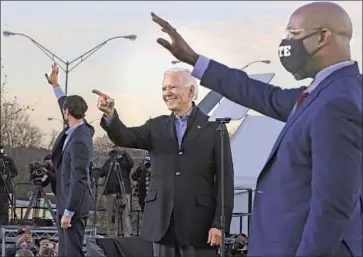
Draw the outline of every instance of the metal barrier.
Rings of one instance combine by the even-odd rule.
[[[242,194],[247,192],[248,196],[247,209],[247,213],[243,213],[241,212],[232,214],[232,218],[239,218],[240,233],[242,233],[242,223],[243,217],[246,217],[247,215],[248,222],[247,220],[248,232],[250,231],[251,220],[253,201],[253,191],[255,191],[251,188],[239,187],[235,187],[234,189],[235,193],[236,191],[240,191],[234,194]]]
[[[2,256],[5,256],[7,247],[11,247],[16,241],[18,237],[18,232],[19,226],[12,226],[8,225],[10,226],[2,226],[1,229],[1,250]],[[58,239],[58,229],[55,227],[28,227],[31,229],[32,233],[32,238],[35,239],[41,239],[42,237],[46,237],[50,239]],[[85,247],[86,242],[89,237],[93,237],[96,233],[96,229],[92,227],[86,227],[85,232],[84,245]]]

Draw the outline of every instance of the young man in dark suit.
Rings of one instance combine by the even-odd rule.
[[[197,98],[198,90],[196,81],[191,75],[190,71],[182,69],[174,69],[165,72],[162,87],[162,96],[167,107],[172,113],[168,115],[163,115],[147,121],[144,125],[137,127],[128,127],[122,123],[114,107],[114,100],[107,95],[97,90],[93,92],[99,95],[98,107],[104,114],[101,125],[115,144],[120,146],[147,150],[150,154],[152,168],[149,188],[145,201],[142,231],[142,238],[154,242],[154,257],[170,257],[179,256],[184,257],[215,256],[216,252],[211,246],[219,245],[221,237],[220,223],[221,209],[221,154],[220,135],[217,130],[218,124],[214,122],[208,122],[208,117],[192,102]],[[225,170],[224,178],[225,188],[225,209],[226,220],[224,225],[228,233],[232,214],[234,194],[233,187],[233,169],[229,138],[226,133],[224,146]]]
[[[59,256],[83,257],[83,242],[88,214],[90,210],[91,199],[89,170],[93,149],[93,139],[94,129],[84,119],[88,107],[84,99],[78,95],[65,96],[58,84],[58,67],[54,64],[50,75],[46,74],[47,81],[54,89],[66,125],[64,129],[57,138],[52,150],[52,161],[56,176],[56,191],[57,201],[56,201],[59,230]]]

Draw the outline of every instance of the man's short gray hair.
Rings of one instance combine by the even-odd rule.
[[[192,75],[191,71],[187,69],[179,68],[171,68],[164,73],[164,77],[166,73],[173,72],[181,72],[183,75],[184,81],[184,85],[185,87],[189,87],[194,86],[194,94],[192,100],[197,100],[198,96],[198,86],[197,81]]]

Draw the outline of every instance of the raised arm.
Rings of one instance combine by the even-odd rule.
[[[228,99],[234,102],[259,112],[272,118],[285,122],[294,106],[296,99],[306,87],[302,87],[295,89],[284,89],[256,80],[252,79],[243,71],[237,69],[233,69],[203,56],[199,56],[193,70],[192,75],[201,80],[201,85],[219,93]]]
[[[62,120],[64,119],[63,116],[63,106],[66,99],[66,97],[58,82],[58,79],[59,69],[55,63],[51,66],[51,71],[49,75],[47,74],[45,74],[45,76],[48,82],[53,88],[55,95],[57,98],[61,113]]]
[[[92,92],[98,95],[97,108],[103,112],[104,114],[101,120],[101,126],[107,133],[112,142],[118,146],[131,148],[142,149],[150,151],[152,147],[151,142],[151,120],[147,121],[144,125],[137,127],[126,127],[121,121],[115,109],[115,103],[113,98],[102,92],[98,90],[93,90]]]
[[[111,141],[118,146],[138,149],[142,149],[150,151],[152,147],[151,144],[151,120],[147,121],[144,125],[136,127],[127,127],[120,119],[118,115],[116,109],[112,117],[103,116],[100,124],[102,128],[106,131]]]

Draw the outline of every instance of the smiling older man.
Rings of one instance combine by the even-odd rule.
[[[114,108],[114,100],[107,95],[97,90],[92,91],[99,95],[98,107],[104,114],[101,124],[112,141],[119,146],[142,149],[149,151],[153,168],[148,193],[145,199],[145,208],[143,220],[142,235],[145,239],[154,242],[154,256],[159,257],[187,256],[192,257],[200,256],[210,251],[211,256],[215,256],[215,248],[210,247],[219,245],[221,234],[220,225],[221,204],[220,193],[221,165],[220,160],[221,152],[220,137],[217,131],[218,124],[209,122],[207,117],[193,102],[197,97],[197,84],[190,71],[182,69],[173,69],[165,72],[162,84],[162,97],[167,107],[172,113],[168,115],[164,115],[148,120],[144,125],[137,127],[127,127],[120,120],[118,114]],[[233,206],[233,172],[231,152],[228,135],[225,137],[225,173],[224,178],[226,191],[225,197],[226,231],[229,229]]]

